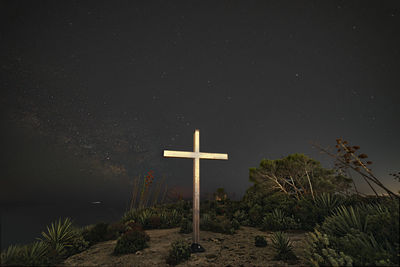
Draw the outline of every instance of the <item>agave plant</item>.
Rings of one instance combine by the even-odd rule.
[[[74,240],[75,234],[74,230],[72,226],[72,222],[70,218],[66,218],[63,223],[60,218],[59,220],[53,223],[52,222],[50,226],[51,227],[47,226],[47,234],[46,232],[42,232],[43,239],[41,240],[43,241],[48,245],[53,248],[56,248],[58,244],[64,247],[67,247],[72,246],[71,245],[73,238]]]
[[[333,215],[326,218],[324,222],[322,227],[328,234],[330,233],[339,236],[343,236],[351,231],[351,229],[356,229],[364,233],[367,227],[367,222],[360,212],[360,210],[351,206],[348,207],[344,206],[339,206],[335,211]]]
[[[286,215],[285,212],[279,209],[274,209],[272,213],[272,217],[276,222],[280,222],[280,223],[284,224],[285,222]]]
[[[25,265],[41,265],[45,263],[44,260],[48,250],[48,246],[43,242],[42,241],[38,242],[35,242],[31,244],[24,246],[21,255],[24,260]]]
[[[143,226],[144,227],[146,227],[148,225],[150,217],[153,215],[153,211],[150,209],[144,209],[140,211],[137,216],[137,222]]]
[[[333,210],[342,204],[342,199],[339,195],[327,193],[323,192],[325,193],[320,194],[315,200],[315,203],[317,207],[325,211],[331,211]]]
[[[170,214],[170,226],[175,226],[179,225],[182,219],[182,215],[176,210],[172,210]]]
[[[283,232],[278,231],[280,232],[274,232],[274,233],[271,238],[273,248],[276,250],[276,254],[275,258],[279,260],[295,260],[296,256],[294,255],[292,243],[287,235]]]
[[[5,250],[1,252],[1,260],[0,264],[3,266],[4,265],[18,265],[18,261],[21,256],[21,251],[22,253],[21,247],[15,245],[11,245]]]

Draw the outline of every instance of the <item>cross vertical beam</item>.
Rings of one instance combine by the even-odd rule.
[[[199,231],[200,211],[200,180],[199,182],[200,176],[200,160],[199,156],[198,156],[193,159],[193,243],[198,244],[199,244]],[[193,149],[194,153],[199,153],[200,141],[200,134],[198,129],[196,129],[193,136],[194,140],[194,145]]]

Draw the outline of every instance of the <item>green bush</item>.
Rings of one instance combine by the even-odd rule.
[[[324,214],[322,214],[315,204],[315,203],[312,199],[308,198],[304,198],[296,201],[293,208],[293,214],[295,218],[299,220],[301,229],[309,231],[312,231],[314,227],[318,224],[323,222],[324,218]]]
[[[181,221],[180,230],[179,232],[182,233],[187,234],[192,232],[193,231],[192,226],[193,228],[192,223],[192,221],[189,221],[189,220],[185,218]]]
[[[180,241],[176,241],[171,244],[171,249],[169,250],[169,254],[166,260],[166,263],[170,265],[176,265],[180,263],[189,259],[191,254],[191,249],[189,245],[183,240],[178,240]]]
[[[106,240],[114,240],[121,236],[125,231],[126,233],[126,224],[122,222],[115,222],[113,223],[108,225],[107,230],[105,237]]]
[[[263,236],[255,236],[255,246],[258,247],[263,247],[267,246],[267,241],[265,237]]]
[[[81,233],[82,232],[77,231],[76,232],[73,238],[70,243],[70,246],[65,247],[66,251],[66,257],[68,257],[79,253],[85,250],[89,247],[89,242],[85,240]]]
[[[157,229],[161,228],[161,219],[159,215],[152,215],[149,219],[148,229]]]
[[[0,265],[27,266],[32,266],[45,265],[50,263],[47,259],[48,245],[41,241],[39,242],[35,242],[31,244],[19,246],[13,245],[10,246],[5,250],[1,253],[1,258]]]
[[[106,223],[102,223],[102,222],[92,226],[86,227],[82,233],[82,237],[83,236],[85,240],[89,242],[89,246],[99,242],[106,241],[108,236],[108,226],[110,226]]]
[[[258,226],[261,224],[262,220],[262,218],[263,210],[261,206],[257,204],[256,204],[251,208],[250,209],[248,213],[248,218],[250,222],[251,226]]]
[[[234,218],[234,219],[231,220],[232,227],[236,230],[240,229],[240,225],[239,221]]]
[[[285,233],[281,232],[274,232],[271,238],[273,248],[274,248],[276,252],[275,259],[280,260],[292,262],[297,260],[297,258],[294,253],[292,244],[289,238]]]
[[[135,252],[143,249],[147,247],[148,247],[147,243],[150,239],[148,235],[142,230],[137,229],[131,229],[129,230],[120,237],[119,237],[116,245],[114,249],[114,254],[118,255],[121,254],[135,253]]]
[[[245,211],[241,210],[238,210],[234,212],[232,217],[234,218],[232,219],[235,219],[240,223],[244,222],[247,218],[247,215]]]
[[[235,228],[231,221],[225,217],[221,216],[215,217],[208,214],[205,214],[201,217],[200,222],[200,229],[202,230],[214,232],[219,233],[230,234],[234,234],[235,232]]]
[[[124,233],[128,231],[134,230],[135,231],[143,231],[143,227],[139,224],[134,222],[135,221],[129,221],[125,223],[126,228]]]
[[[261,229],[264,230],[270,230],[275,231],[280,230],[297,229],[299,228],[299,224],[297,223],[293,217],[290,217],[286,216],[285,212],[281,210],[277,209],[276,209],[271,213],[269,213],[265,215],[262,221]]]
[[[317,229],[312,233],[308,233],[306,238],[306,242],[303,259],[310,265],[315,267],[322,266],[352,266],[353,261],[351,257],[345,254],[341,251],[339,252],[332,248],[330,244],[329,237],[325,234],[320,233]]]
[[[352,259],[353,264],[357,266],[372,265],[399,266],[399,258],[398,254],[399,248],[399,219],[398,200],[394,201],[387,201],[382,204],[377,203],[373,204],[366,204],[363,202],[355,206],[341,206],[336,209],[331,216],[327,217],[321,226],[316,227],[316,230],[329,239],[329,249],[334,250],[338,256],[342,250]],[[308,245],[308,250],[313,251],[318,255],[323,252],[317,250],[319,240],[315,241]],[[324,264],[326,258],[314,258],[318,264]]]

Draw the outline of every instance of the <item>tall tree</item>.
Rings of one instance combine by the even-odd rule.
[[[263,187],[268,191],[281,191],[288,195],[293,195],[299,199],[309,195],[314,198],[316,194],[324,192],[345,192],[350,186],[352,179],[336,172],[335,170],[323,168],[319,162],[308,157],[303,154],[293,154],[283,158],[274,160],[263,159],[258,168],[249,168],[250,181]]]

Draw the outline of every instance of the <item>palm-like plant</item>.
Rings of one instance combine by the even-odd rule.
[[[325,193],[320,194],[315,200],[315,203],[317,207],[326,211],[331,211],[338,207],[338,206],[342,204],[342,200],[338,195],[327,193],[323,192]]]
[[[21,255],[24,260],[25,264],[30,265],[41,265],[45,263],[44,261],[45,255],[46,257],[48,247],[44,242],[40,241],[41,242],[34,242],[33,244],[25,245],[23,249]]]
[[[335,210],[334,215],[327,217],[324,222],[323,227],[325,231],[329,234],[333,234],[339,236],[343,236],[350,232],[352,229],[356,229],[362,232],[365,232],[367,226],[367,222],[360,212],[360,210],[351,206],[348,207],[344,206],[340,206]]]
[[[16,262],[20,256],[21,252],[21,248],[18,246],[14,245],[10,245],[7,249],[2,252],[1,251],[1,255],[0,260],[1,258],[0,264],[3,265],[10,265],[17,264],[17,262]]]
[[[47,226],[47,234],[46,232],[42,232],[43,240],[48,245],[53,248],[56,248],[57,244],[58,244],[64,247],[68,247],[71,246],[72,241],[75,236],[75,233],[72,227],[72,222],[70,218],[66,218],[62,223],[61,218],[59,220],[53,223],[52,222],[50,226],[51,227]]]
[[[296,258],[293,251],[293,247],[292,243],[287,235],[283,232],[278,231],[274,233],[271,238],[273,248],[276,250],[276,254],[275,258],[281,260],[295,260]]]

